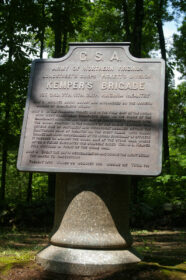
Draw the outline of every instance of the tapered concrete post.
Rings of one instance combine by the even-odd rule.
[[[126,268],[140,261],[140,260],[135,254],[131,247],[132,243],[132,238],[129,229],[129,200],[130,180],[130,176],[83,174],[57,174],[56,191],[55,222],[54,229],[55,229],[50,241],[50,245],[37,255],[37,262],[41,264],[45,269],[55,272],[79,275],[94,275],[112,273]]]

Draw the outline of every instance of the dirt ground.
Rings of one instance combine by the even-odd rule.
[[[134,241],[133,246],[143,256],[143,261],[137,265],[132,269],[124,271],[111,275],[92,277],[83,277],[70,275],[60,275],[44,271],[40,266],[35,263],[35,254],[48,243],[48,236],[44,233],[34,233],[26,232],[12,233],[7,231],[0,235],[0,280],[82,280],[94,280],[98,279],[113,280],[182,280],[186,279],[186,231],[182,230],[162,231],[143,231],[134,231],[133,234]]]

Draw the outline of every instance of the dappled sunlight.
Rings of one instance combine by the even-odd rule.
[[[41,232],[36,233],[25,231],[24,233],[18,232],[14,233],[9,231],[0,234],[0,279],[5,280],[59,280],[96,280],[100,279],[111,280],[184,280],[186,273],[186,265],[184,261],[186,258],[186,246],[185,242],[186,236],[186,232],[179,230],[172,230],[152,231],[143,230],[139,231],[135,231],[132,233],[134,240],[134,247],[140,252],[143,257],[143,261],[131,269],[111,275],[91,277],[85,277],[69,275],[61,275],[54,273],[44,271],[40,266],[35,263],[34,258],[35,254],[39,251],[39,247],[42,248],[46,246],[48,242],[47,233]],[[10,254],[6,254],[11,247],[12,253]],[[38,248],[36,248],[36,243]]]

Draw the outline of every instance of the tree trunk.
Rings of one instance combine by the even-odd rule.
[[[143,19],[144,17],[144,5],[143,0],[136,0],[135,12],[135,16],[133,32],[132,41],[131,51],[133,56],[141,58],[141,54],[142,36]]]
[[[123,22],[124,28],[126,33],[124,37],[124,42],[125,40],[129,42],[130,42],[131,38],[131,35],[129,26],[129,22],[128,7],[126,1],[127,0],[123,0],[122,4],[124,17],[123,18]]]
[[[67,32],[65,29],[64,33],[62,47],[62,55],[63,57],[66,53],[67,45]]]
[[[55,192],[56,178],[56,174],[54,173],[48,173],[48,197],[50,198],[54,198],[55,196]]]
[[[165,84],[164,106],[164,117],[163,136],[163,145],[164,161],[166,165],[167,169],[167,171],[170,171],[170,166],[169,151],[168,132],[168,80],[167,69],[167,65],[166,65]],[[157,26],[159,37],[159,41],[160,45],[161,53],[162,58],[165,60],[165,64],[167,62],[166,51],[165,41],[163,29],[163,26],[161,18],[159,16],[159,19],[157,21]]]
[[[62,18],[61,10],[62,8],[60,3],[56,3],[53,11],[54,27],[55,45],[54,57],[57,58],[61,57],[62,55],[62,30],[61,23],[62,21],[61,16]]]
[[[27,191],[27,202],[29,202],[29,204],[32,200],[32,178],[33,174],[31,171],[29,174],[28,186]]]
[[[44,46],[44,41],[45,27],[42,31],[40,42],[41,43],[40,52],[40,57],[42,60],[43,56]]]
[[[58,28],[55,32],[55,48],[54,57],[56,58],[61,57],[61,38],[62,34],[60,30]]]
[[[8,151],[8,144],[7,146],[9,135],[9,118],[10,108],[8,100],[6,103],[5,120],[4,132],[3,139],[2,157],[2,167],[1,184],[1,200],[4,200],[5,198],[6,180],[7,161]]]
[[[2,156],[2,167],[1,182],[1,200],[4,200],[5,199],[5,195],[6,181],[6,173],[7,157],[7,153],[8,155],[6,148],[7,147],[3,147]]]
[[[41,43],[40,52],[40,58],[43,58],[44,45],[45,29],[45,21],[46,17],[45,12],[45,1],[42,1],[42,20],[43,24],[42,22],[41,32],[40,43]]]

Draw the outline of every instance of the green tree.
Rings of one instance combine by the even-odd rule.
[[[46,30],[50,21],[49,5],[49,1],[47,0],[37,0],[33,1],[35,2],[33,6],[34,13],[34,17],[31,17],[30,21],[31,25],[29,30],[33,32],[34,41],[33,39],[33,45],[38,48],[39,46],[39,57],[42,58],[43,58],[43,53],[45,48],[45,44],[46,38],[45,39],[46,34]]]
[[[54,36],[54,52],[53,56],[57,58],[63,56],[67,51],[67,46],[68,40],[70,37],[74,39],[76,38],[77,34],[77,33],[81,31],[82,26],[86,13],[86,12],[89,7],[89,0],[82,0],[78,1],[72,0],[53,0],[49,2],[49,11],[51,15],[51,18],[49,22],[49,26],[50,26],[53,32]]]
[[[173,40],[174,40],[173,46],[174,46],[173,52],[176,58],[176,62],[178,71],[180,71],[182,75],[182,77],[185,77],[186,73],[186,57],[185,53],[186,45],[186,39],[185,41],[186,35],[186,23],[185,19],[186,19],[185,17],[181,26],[178,30],[179,32],[179,34],[174,34]]]
[[[183,82],[183,83],[179,85],[177,89],[171,89],[170,91],[169,102],[170,103],[169,110],[169,128],[170,134],[169,132],[170,149],[171,163],[172,161],[171,173],[179,175],[184,175],[186,170],[186,154],[185,150],[186,140],[186,125],[185,121],[186,115],[186,82]]]
[[[27,27],[25,14],[29,13],[28,2],[25,4],[18,0],[12,0],[10,1],[1,1],[0,4],[0,44],[0,70],[1,80],[0,84],[1,100],[1,131],[2,135],[1,140],[2,162],[1,187],[1,199],[5,199],[6,174],[8,150],[13,147],[14,139],[18,140],[18,136],[20,129],[20,120],[23,104],[25,101],[29,65],[30,61],[29,56],[33,51],[27,43],[31,39],[26,29]]]

